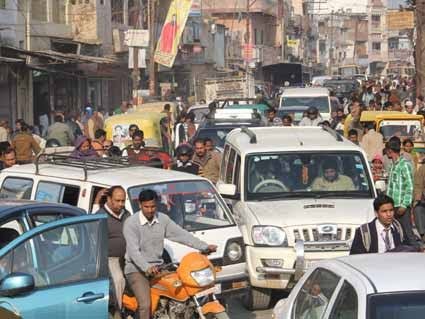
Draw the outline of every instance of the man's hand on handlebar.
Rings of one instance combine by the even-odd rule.
[[[147,269],[146,274],[148,276],[154,276],[159,274],[160,272],[160,270],[158,266],[152,266]]]
[[[209,254],[217,251],[217,247],[219,246],[215,245],[208,245],[207,252],[206,250],[207,254]]]

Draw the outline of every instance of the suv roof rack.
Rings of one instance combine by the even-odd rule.
[[[35,175],[41,175],[39,164],[47,164],[70,167],[79,168],[83,170],[84,174],[84,181],[86,181],[88,177],[88,171],[89,171],[118,168],[125,168],[137,166],[154,166],[154,164],[150,165],[147,163],[139,162],[135,162],[130,160],[126,157],[112,158],[100,158],[84,160],[80,159],[76,159],[69,156],[69,152],[62,153],[58,153],[50,154],[42,153],[38,154],[34,163],[36,167]]]
[[[256,134],[247,127],[243,126],[241,128],[241,132],[247,134],[250,139],[250,144],[255,144],[257,143],[257,139]]]
[[[343,142],[343,137],[337,132],[331,128],[327,126],[323,125],[322,124],[322,129],[330,134],[339,142]]]

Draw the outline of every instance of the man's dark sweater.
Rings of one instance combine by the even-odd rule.
[[[126,242],[123,233],[123,226],[125,221],[130,215],[129,211],[123,210],[122,215],[118,217],[107,207],[107,203],[105,206],[97,211],[97,214],[101,214],[103,213],[108,215],[108,221],[107,219],[108,227],[108,240],[109,238],[108,247],[108,257],[117,257],[124,258],[126,250]]]

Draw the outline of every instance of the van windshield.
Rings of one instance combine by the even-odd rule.
[[[194,231],[225,227],[234,225],[233,221],[229,215],[224,203],[220,198],[213,186],[205,181],[194,181],[184,181],[160,183],[147,185],[142,185],[129,188],[128,192],[134,214],[140,210],[138,202],[138,197],[141,191],[149,189],[154,190],[160,197],[157,207],[157,211],[166,214],[179,225],[189,231]]]
[[[330,109],[329,100],[327,96],[318,96],[316,97],[282,97],[281,103],[280,107],[284,109],[285,107],[296,106],[301,106],[316,107],[319,111],[321,113],[330,113]]]
[[[290,152],[292,153],[260,154],[247,155],[246,164],[247,179],[246,190],[248,200],[263,200],[284,198],[323,197],[349,197],[372,198],[371,181],[364,158],[360,152],[349,152],[333,153],[327,152],[313,153],[309,152],[301,153]]]

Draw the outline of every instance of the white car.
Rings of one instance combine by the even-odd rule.
[[[40,163],[17,166],[3,170],[0,176],[0,198],[33,200],[58,203],[64,203],[79,207],[90,213],[97,210],[94,206],[95,197],[101,189],[108,188],[114,185],[120,185],[127,191],[126,209],[133,213],[139,211],[138,196],[141,191],[147,189],[154,189],[161,197],[158,210],[169,215],[175,222],[205,242],[219,246],[216,252],[209,256],[214,265],[222,267],[222,271],[218,273],[218,291],[227,292],[244,291],[247,285],[247,278],[245,266],[245,256],[242,237],[228,207],[211,183],[206,179],[195,175],[174,171],[132,165],[123,158],[120,162],[100,159],[85,162],[69,159],[63,156],[51,155],[46,163]],[[165,260],[176,262],[193,249],[177,243],[166,241],[165,246]]]
[[[425,253],[386,253],[384,254],[371,254],[357,255],[319,262],[305,274],[291,292],[287,299],[279,301],[273,309],[273,319],[311,319],[315,318],[328,319],[420,319],[425,318],[425,277],[420,275],[425,263]]]
[[[330,120],[331,116],[331,102],[328,89],[319,87],[310,87],[308,88],[285,88],[280,98],[279,109],[283,110],[287,107],[302,106],[316,107],[318,110],[323,120]]]
[[[247,268],[251,285],[250,295],[246,304],[250,308],[267,308],[270,301],[272,289],[289,289],[296,283],[297,253],[295,246],[296,242],[301,240],[305,241],[305,256],[308,266],[322,259],[339,257],[348,255],[356,228],[374,218],[373,203],[376,193],[366,155],[363,150],[330,129],[318,127],[258,127],[235,129],[227,135],[219,179],[216,186],[232,207],[233,214],[243,236],[246,247]],[[335,178],[335,184],[325,181],[325,173],[328,179]]]

